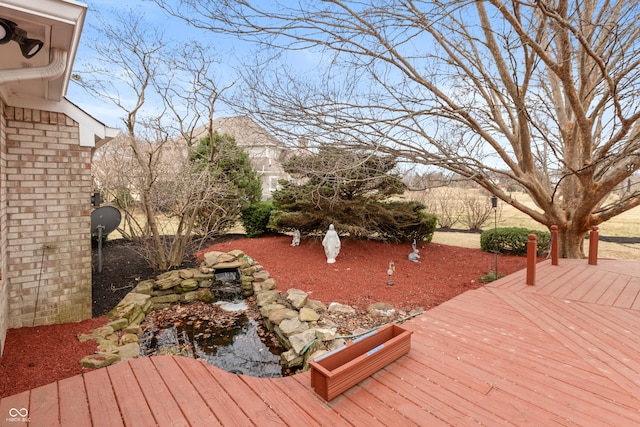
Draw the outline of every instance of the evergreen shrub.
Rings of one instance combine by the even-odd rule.
[[[272,202],[258,201],[252,203],[246,208],[242,212],[241,216],[243,225],[247,236],[251,238],[263,235],[267,230],[267,228],[273,208]]]
[[[537,238],[537,254],[542,254],[549,251],[550,243],[550,233],[544,231],[534,230],[518,227],[506,227],[502,228],[492,229],[483,231],[480,238],[481,249],[487,252],[518,255],[523,255],[527,253],[528,234],[536,234]]]

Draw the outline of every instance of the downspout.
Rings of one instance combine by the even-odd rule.
[[[55,79],[63,75],[66,69],[66,64],[67,52],[56,48],[51,48],[51,59],[49,64],[41,67],[23,68],[4,70],[0,70],[0,85],[17,82],[24,82],[32,80],[42,80],[46,81]]]

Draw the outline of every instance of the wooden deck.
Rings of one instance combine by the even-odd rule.
[[[482,425],[548,426],[552,425],[619,426],[640,425],[640,262],[599,260],[599,266],[589,266],[585,260],[561,260],[561,266],[551,266],[548,261],[538,265],[536,287],[525,287],[525,271],[516,273],[478,290],[468,292],[404,324],[413,331],[411,352],[330,402],[323,401],[311,390],[309,373],[284,378],[263,379],[231,374],[191,359],[167,356],[142,358],[54,383],[0,400],[0,424],[14,427],[23,423],[10,417],[20,411],[28,416],[32,426],[178,426],[249,425],[331,426]]]

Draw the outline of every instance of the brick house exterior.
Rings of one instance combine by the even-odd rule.
[[[9,19],[37,35],[40,22],[51,35],[33,65],[21,58],[16,62],[11,60],[20,52],[11,42],[0,46],[0,356],[3,350],[7,329],[83,320],[91,317],[91,242],[90,238],[91,190],[91,162],[93,150],[116,135],[116,130],[108,128],[64,98],[77,43],[86,11],[86,5],[66,0],[36,0],[26,6],[19,0],[0,3],[0,19]],[[26,67],[24,74],[14,65],[21,63]],[[25,7],[34,9],[33,17],[24,11]],[[57,55],[61,58],[55,65]]]

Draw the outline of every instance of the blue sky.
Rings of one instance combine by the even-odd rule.
[[[87,15],[74,65],[74,70],[80,69],[83,63],[92,60],[96,54],[92,47],[93,40],[99,39],[100,34],[95,28],[100,25],[99,18],[108,18],[115,9],[124,11],[133,8],[138,13],[143,14],[145,20],[152,26],[159,28],[165,27],[165,34],[170,40],[181,41],[197,38],[204,40],[213,39],[213,35],[205,31],[192,28],[174,18],[167,17],[165,13],[152,2],[146,1],[123,2],[122,0],[90,0],[85,2],[88,6]],[[69,87],[66,97],[94,117],[109,126],[122,128],[122,111],[114,107],[112,103],[97,98],[89,94],[72,80]],[[239,43],[229,37],[224,38],[217,36],[215,40],[216,50],[222,52],[230,52],[239,50]],[[234,114],[231,110],[220,103],[216,105],[218,112],[217,117]],[[227,57],[233,64],[233,57],[230,53]]]

